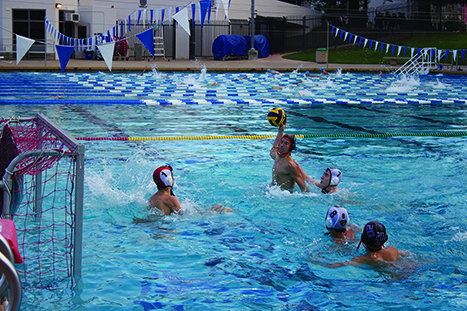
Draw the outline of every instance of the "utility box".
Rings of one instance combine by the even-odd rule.
[[[318,48],[316,51],[316,62],[319,63],[327,63],[328,58],[327,53],[327,49],[325,48]]]
[[[135,61],[140,61],[144,58],[142,58],[143,47],[141,43],[135,43],[134,46],[134,53]]]

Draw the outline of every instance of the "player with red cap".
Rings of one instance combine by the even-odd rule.
[[[173,213],[182,214],[181,204],[178,198],[174,195],[173,191],[174,183],[173,170],[170,165],[158,167],[153,174],[153,179],[156,185],[158,190],[149,200],[149,206],[152,208],[157,208],[161,210],[165,215],[169,215]],[[229,208],[225,207],[221,204],[220,203],[210,209],[217,212],[232,212],[233,210]]]

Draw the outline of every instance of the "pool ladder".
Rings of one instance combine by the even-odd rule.
[[[0,234],[0,271],[1,275],[0,282],[0,294],[1,300],[0,302],[3,306],[5,311],[16,311],[20,309],[21,302],[22,298],[22,287],[20,278],[14,265],[14,256],[12,251],[7,240]]]
[[[407,75],[416,74],[428,74],[430,70],[437,68],[437,64],[436,57],[438,56],[438,52],[437,48],[423,48],[417,54],[410,58],[407,62],[397,69],[394,73],[397,74],[403,74]],[[439,55],[440,59],[444,55]],[[445,53],[443,50],[441,53]]]

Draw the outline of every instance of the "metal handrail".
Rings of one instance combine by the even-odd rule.
[[[9,293],[8,305],[5,311],[16,311],[20,309],[22,298],[22,290],[21,281],[18,274],[16,269],[13,264],[4,254],[0,253],[0,270],[5,277],[8,285]]]
[[[11,248],[7,240],[0,233],[0,253],[4,254],[10,261],[10,262],[14,263],[14,256]],[[0,282],[0,298],[5,293],[8,288],[8,284],[5,275],[0,271],[1,275]]]
[[[436,58],[443,55],[438,55],[438,48],[424,48],[420,50],[420,53],[418,53],[412,57],[404,64],[400,67],[393,73],[398,74],[428,74],[430,70],[436,68],[437,64]]]

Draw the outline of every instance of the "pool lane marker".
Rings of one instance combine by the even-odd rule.
[[[209,140],[232,139],[239,139],[256,140],[260,139],[273,138],[278,135],[274,134],[272,135],[230,135],[208,136],[181,136],[149,137],[76,137],[77,140],[90,141],[102,141],[106,140],[117,141],[159,141],[182,140]],[[467,132],[429,132],[425,133],[398,133],[390,134],[386,133],[374,134],[367,133],[357,134],[308,134],[304,135],[300,134],[294,136],[297,138],[301,138],[305,139],[314,138],[380,138],[403,137],[458,137],[467,136]]]

